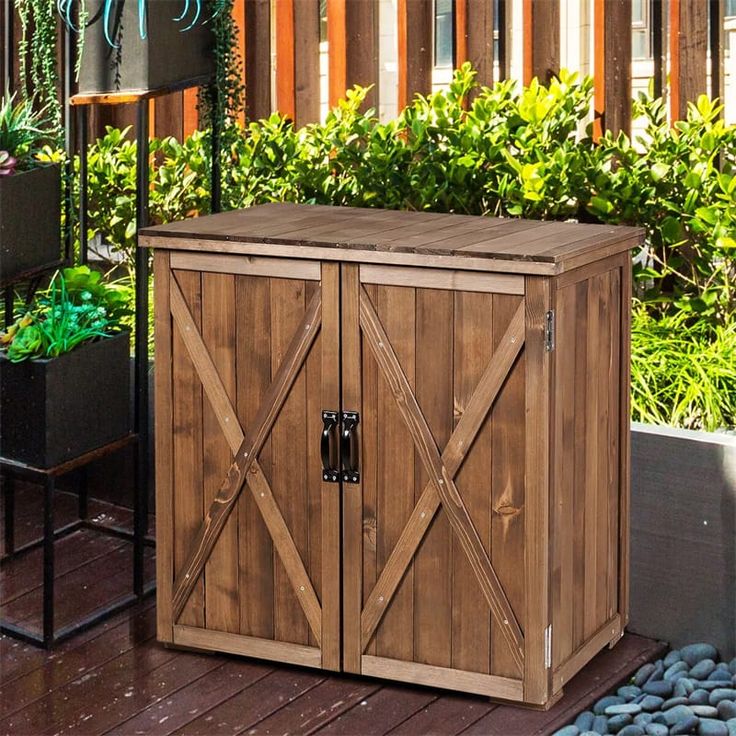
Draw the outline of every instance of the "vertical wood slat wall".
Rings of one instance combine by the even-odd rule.
[[[235,0],[234,15],[239,30],[246,91],[246,119],[256,120],[276,109],[293,117],[299,126],[320,119],[320,33],[319,0]],[[655,92],[667,91],[673,119],[683,117],[690,102],[702,93],[722,96],[724,48],[722,25],[725,0],[655,0],[651,7],[652,47],[654,59]],[[379,0],[327,0],[327,19],[329,104],[334,104],[352,84],[374,85],[367,104],[376,108],[381,95],[379,87]],[[595,107],[598,130],[629,130],[631,122],[631,36],[620,31],[630,20],[632,0],[593,0]],[[505,0],[453,0],[455,66],[470,60],[484,85],[510,75],[512,1]],[[434,0],[397,0],[398,106],[406,105],[415,94],[432,91]],[[524,0],[520,35],[515,28],[514,43],[521,43],[521,73],[526,83],[534,76],[546,81],[560,66],[560,0]],[[189,90],[155,100],[153,133],[183,137],[197,128],[197,91]],[[133,112],[123,106],[97,111],[91,116],[92,134],[102,133],[105,125],[127,126],[133,122]],[[6,53],[9,2],[0,3],[3,51],[0,56],[3,86],[8,76],[17,78],[16,53]],[[498,58],[494,58],[493,27],[495,6],[499,11]],[[19,23],[13,20],[13,48],[18,45]],[[668,60],[670,83],[667,87]]]

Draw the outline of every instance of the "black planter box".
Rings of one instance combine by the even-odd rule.
[[[118,47],[112,48],[105,39],[102,8],[104,0],[91,0],[87,2],[89,24],[85,31],[79,80],[79,94],[91,93],[151,90],[172,86],[187,80],[211,75],[214,70],[214,39],[211,23],[200,23],[188,30],[184,30],[192,19],[176,22],[184,6],[183,0],[149,0],[147,18],[147,39],[141,39],[139,31],[138,0],[117,0],[110,22],[110,35]]]
[[[39,467],[48,468],[95,449],[130,433],[129,333],[86,344],[57,358],[12,363],[0,355],[0,453],[3,457]]]
[[[60,258],[61,204],[61,181],[59,165],[50,165],[0,178],[0,284],[9,283],[23,274],[57,262]]]

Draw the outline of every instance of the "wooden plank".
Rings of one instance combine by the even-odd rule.
[[[155,251],[153,259],[155,286],[154,291],[155,369],[155,441],[156,463],[155,468],[156,486],[156,536],[159,547],[156,558],[157,572],[157,635],[161,641],[172,642],[172,606],[173,584],[175,572],[173,555],[175,543],[174,539],[173,438],[172,375],[172,333],[169,301],[170,279],[170,255],[167,250]]]
[[[524,284],[523,277],[516,275],[482,274],[444,269],[397,267],[378,265],[360,265],[360,283],[378,284],[398,286],[409,286],[437,290],[441,289],[463,291],[508,294],[523,294]]]
[[[294,31],[293,29],[294,49],[295,124],[300,127],[308,123],[320,121],[320,88],[319,55],[320,30],[319,3],[297,0],[293,5]]]
[[[454,403],[454,296],[452,292],[423,288],[416,288],[415,344],[416,365],[415,370],[416,397],[437,446],[445,448],[453,431]],[[414,662],[449,667],[452,663],[452,533],[447,517],[439,513],[427,530],[414,560],[413,612],[414,620]],[[419,501],[429,480],[420,460],[415,458],[415,481],[414,506]]]
[[[236,280],[237,357],[238,372],[237,411],[240,426],[252,426],[271,381],[270,278],[238,276]],[[240,613],[240,634],[269,639],[273,637],[273,574],[274,554],[271,537],[252,493],[243,493],[238,503],[239,533],[241,539],[239,565]],[[258,459],[269,481],[271,464],[270,439],[266,438]]]
[[[283,115],[294,121],[296,117],[296,90],[295,67],[295,10],[294,6],[295,0],[275,0],[273,4],[275,40],[275,107]]]
[[[491,477],[492,509],[489,537],[492,562],[513,609],[522,621],[525,616],[525,571],[519,569],[519,560],[523,558],[525,543],[525,488],[524,457],[525,429],[519,418],[525,403],[526,358],[522,354],[509,371],[502,389],[493,406],[491,442],[492,446]],[[523,299],[495,294],[491,310],[493,322],[493,354],[504,349],[502,342],[516,312],[523,308]],[[491,627],[491,642],[490,673],[513,678],[520,678],[524,675],[515,665],[509,654],[506,643],[496,627]]]
[[[427,734],[457,734],[498,706],[494,703],[480,698],[470,698],[463,695],[446,694],[431,703],[427,707],[416,713],[402,723],[392,732],[392,736],[423,736]]]
[[[308,559],[309,546],[307,489],[303,481],[306,465],[306,372],[302,366],[298,372],[271,431],[272,483],[274,499],[283,517],[287,533],[293,540],[302,560]],[[296,280],[273,279],[271,285],[272,375],[276,372],[289,343],[298,331],[305,309],[305,282]],[[278,560],[274,566],[274,632],[275,639],[308,644],[307,624],[295,598],[296,589],[292,586],[284,561]],[[311,358],[307,355],[303,365]]]
[[[522,700],[522,681],[462,670],[444,667],[436,667],[429,665],[364,655],[363,660],[363,673],[369,676],[397,680],[434,687],[458,689],[465,692],[511,700]]]
[[[701,0],[673,0],[669,3],[670,25],[670,116],[673,121],[687,118],[687,102],[695,102],[700,94],[707,94],[708,16],[708,3]]]
[[[523,82],[527,86],[535,76],[542,83],[546,83],[555,75],[559,74],[560,62],[560,7],[559,0],[523,0]]]
[[[393,387],[378,356],[374,354],[380,369],[378,392],[378,457],[376,526],[377,572],[381,571],[389,558],[414,508],[415,482],[415,455],[411,437],[407,430]],[[392,344],[396,361],[400,364],[406,378],[406,391],[414,391],[416,358],[415,347],[415,289],[400,287],[382,287],[377,290],[376,310],[381,314],[384,325],[383,342]],[[410,561],[391,599],[383,601],[384,615],[376,631],[377,655],[412,661],[414,656],[413,565]],[[365,294],[361,291],[360,322],[364,340],[363,351],[367,353],[372,337],[367,333],[364,315]]]
[[[211,360],[221,390],[230,403],[226,419],[234,423],[237,416],[233,405],[236,400],[235,276],[203,272],[202,277],[202,336],[205,353]],[[205,623],[207,628],[235,633],[239,632],[238,548],[239,544],[237,513],[229,518],[205,565]],[[212,502],[221,484],[224,471],[229,467],[238,444],[231,450],[232,445],[221,431],[220,422],[212,405],[208,401],[203,403],[203,480],[205,509]],[[205,384],[205,395],[209,395]]]
[[[478,433],[512,365],[524,343],[524,313],[521,307],[514,316],[493,358],[488,364],[471,397],[465,405],[450,439],[442,454],[442,461],[450,474],[456,474],[464,461],[467,453],[474,444]],[[365,605],[362,616],[363,644],[372,636],[384,609],[380,599],[390,600],[404,572],[420,543],[439,506],[440,500],[433,483],[428,482],[384,568]]]
[[[238,693],[213,710],[204,712],[177,732],[184,735],[200,736],[205,733],[209,736],[244,733],[275,712],[298,699],[325,680],[321,673],[313,671],[282,667]]]
[[[492,86],[494,79],[494,5],[493,0],[457,0],[455,20],[456,26],[456,49],[455,66],[459,67],[464,61],[469,61],[477,72],[476,81],[483,86]]]
[[[204,564],[244,485],[247,475],[271,430],[274,422],[283,405],[314,340],[321,321],[321,302],[317,293],[310,303],[298,330],[284,355],[283,360],[265,396],[256,418],[235,458],[227,475],[190,548],[187,560],[180,572],[174,587],[174,612],[180,611],[191,593],[203,568]]]
[[[496,622],[491,615],[487,601],[478,583],[471,561],[465,553],[462,540],[453,535],[452,565],[452,668],[487,674],[491,673],[491,631],[502,637],[501,628],[496,632]],[[454,318],[455,355],[453,368],[456,418],[463,418],[474,393],[479,385],[485,368],[493,362],[493,297],[489,294],[472,293],[461,291],[454,294],[455,311]],[[479,425],[471,449],[459,469],[456,482],[464,503],[485,549],[489,552],[496,548],[491,539],[492,474],[493,468],[492,422],[487,419]]]
[[[588,637],[585,643],[579,647],[563,662],[553,671],[552,684],[553,692],[558,692],[604,647],[611,642],[617,640],[623,632],[620,616],[615,615],[601,626],[592,636]]]
[[[494,616],[499,622],[512,650],[514,659],[521,665],[524,656],[522,652],[524,637],[486,552],[454,482],[443,464],[439,453],[412,391],[411,386],[387,335],[373,307],[363,291],[360,303],[361,326],[369,346],[381,368],[384,376],[389,381],[404,420],[411,433],[414,444],[435,486],[451,524],[467,555]]]
[[[164,709],[160,701],[153,703],[108,732],[109,736],[125,736],[136,733],[156,733],[156,736],[166,736],[178,731],[195,719],[197,714],[219,707],[226,701],[262,679],[274,670],[266,664],[230,660],[223,663],[202,677],[187,684],[181,689],[167,697]]]
[[[321,334],[321,384],[319,392],[320,406],[310,410],[310,415],[314,415],[315,429],[310,429],[310,436],[314,438],[315,444],[310,453],[317,465],[309,475],[316,480],[316,487],[321,496],[321,515],[313,521],[321,524],[321,552],[319,569],[314,571],[321,577],[322,637],[322,668],[339,671],[341,664],[341,513],[341,485],[321,481],[318,443],[321,435],[321,421],[320,408],[327,407],[339,408],[340,392],[340,306],[341,302],[340,285],[340,267],[336,264],[323,264],[321,285],[323,306]],[[315,514],[310,507],[310,519]]]
[[[398,12],[397,27],[398,49],[398,105],[400,110],[409,105],[417,94],[428,95],[432,86],[433,50],[432,44],[434,15],[432,0],[398,0],[397,7]]]
[[[622,628],[629,623],[630,591],[630,504],[631,484],[631,430],[630,385],[631,323],[632,269],[630,256],[622,256],[621,285],[620,362],[619,433],[620,462],[619,473],[620,482],[619,497],[619,602],[618,611],[622,619]]]
[[[630,135],[631,131],[632,98],[631,83],[632,43],[631,33],[622,33],[621,29],[631,25],[632,11],[632,0],[595,0],[594,11],[594,106],[595,110],[594,133],[596,137],[606,130],[616,134],[621,131]]]
[[[173,531],[174,559],[174,582],[186,563],[188,548],[193,542],[198,528],[202,522],[203,508],[202,386],[181,334],[174,330],[172,338],[173,470],[173,495],[174,524]],[[180,302],[186,306],[192,317],[196,329],[201,329],[201,275],[194,272],[174,272],[170,284],[170,304],[173,311],[174,294],[181,295]],[[197,626],[204,626],[204,581],[198,580],[191,588],[187,597],[178,607],[174,604],[175,584],[171,586],[171,621]]]
[[[366,107],[377,107],[379,75],[378,66],[378,4],[361,0],[327,0],[327,28],[329,55],[328,62],[329,106],[336,106],[339,100],[344,98],[346,90],[358,85],[365,87],[374,86],[366,98]]]
[[[294,259],[278,259],[255,257],[248,257],[218,254],[179,252],[172,252],[171,257],[172,268],[181,270],[204,271],[215,273],[220,273],[281,278],[320,281],[320,263]]]
[[[344,484],[343,489],[342,509],[343,517],[342,546],[343,646],[343,667],[346,672],[361,673],[361,632],[363,532],[363,523],[362,485],[365,481],[365,469],[360,484]],[[359,314],[359,281],[358,266],[343,264],[341,268],[341,354],[342,397],[343,407],[354,410],[360,406],[362,419],[358,426],[359,438],[363,438],[367,421],[366,408],[361,395],[361,344]],[[365,465],[369,457],[366,446],[361,441],[361,466]]]
[[[270,0],[242,0],[244,11],[244,41],[245,107],[245,120],[252,121],[268,117],[272,110],[271,93],[271,17]]]
[[[549,671],[545,663],[546,639],[545,634],[550,623],[549,598],[549,507],[550,419],[551,415],[550,397],[553,380],[550,352],[545,350],[545,334],[546,314],[553,306],[549,279],[528,278],[526,288],[526,325],[525,358],[527,371],[526,380],[526,431],[525,454],[526,481],[525,494],[525,566],[527,593],[525,622],[524,675],[524,702],[545,704],[549,696]]]
[[[709,0],[709,44],[710,66],[710,95],[713,99],[717,98],[723,103],[725,92],[725,53],[726,45],[725,20],[725,0]]]
[[[211,650],[304,666],[317,668],[321,667],[321,653],[318,647],[311,647],[288,642],[274,641],[217,631],[206,631],[199,628],[182,625],[174,625],[174,644],[196,649]]]
[[[158,138],[163,138],[169,136],[173,136],[179,141],[183,140],[183,96],[181,92],[177,92],[156,98],[153,102],[155,113],[153,117],[153,135]]]

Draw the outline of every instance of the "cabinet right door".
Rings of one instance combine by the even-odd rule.
[[[344,667],[347,671],[463,690],[513,700],[524,700],[529,648],[524,633],[528,620],[540,619],[532,638],[543,638],[546,619],[546,571],[533,565],[542,539],[529,540],[528,475],[529,422],[545,421],[538,406],[529,407],[529,356],[525,346],[529,320],[524,276],[371,265],[342,266],[342,410],[358,412],[357,445],[359,450],[357,482],[343,484],[343,537]],[[533,664],[544,678],[544,644]],[[542,322],[544,311],[540,301],[539,350],[543,350]],[[535,606],[535,617],[526,616],[530,606]]]

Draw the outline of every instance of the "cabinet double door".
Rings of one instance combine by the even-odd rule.
[[[521,700],[531,661],[523,631],[540,582],[530,578],[526,500],[527,370],[524,277],[432,269],[172,252],[157,252],[157,471],[159,638],[174,644],[232,652],[297,664],[427,684]],[[533,667],[544,670],[543,645]]]

